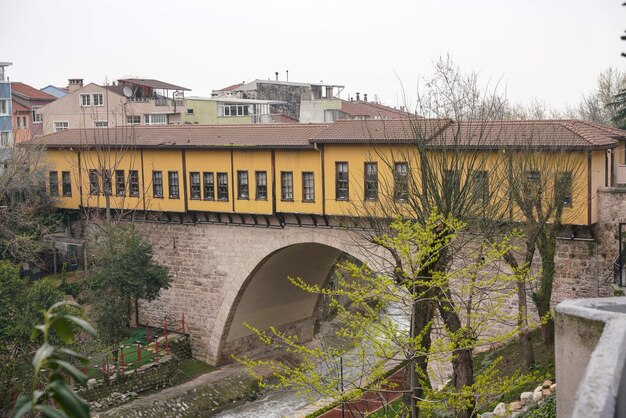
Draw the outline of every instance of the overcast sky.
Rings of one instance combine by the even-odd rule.
[[[578,102],[582,94],[594,88],[597,75],[610,66],[626,69],[626,59],[619,56],[626,46],[619,38],[626,28],[626,7],[621,7],[622,0],[415,0],[411,1],[349,0],[320,1],[284,0],[257,1],[161,0],[0,0],[0,61],[14,62],[8,71],[11,80],[24,82],[38,88],[48,85],[66,86],[68,78],[84,78],[86,82],[99,82],[131,76],[157,79],[193,89],[191,95],[208,96],[211,90],[239,82],[272,78],[277,70],[282,81],[288,69],[290,81],[335,83],[346,86],[342,98],[359,91],[390,105],[402,104],[402,84],[409,98],[415,93],[418,77],[432,73],[432,62],[447,54],[465,71],[480,71],[483,80],[504,80],[510,101],[523,102],[536,98],[557,109]]]

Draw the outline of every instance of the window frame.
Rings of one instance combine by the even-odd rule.
[[[189,172],[190,195],[190,200],[201,200],[202,192],[201,181],[201,177],[200,172]],[[197,180],[198,181],[194,181],[194,179]]]
[[[128,180],[129,184],[129,197],[139,197],[140,190],[139,181],[139,174],[138,170],[129,170]]]
[[[336,161],[335,164],[335,199],[338,201],[349,201],[349,163],[346,161]],[[345,179],[340,177],[340,173],[344,174],[344,173],[339,170],[340,166],[345,166],[345,175]],[[344,190],[344,187],[340,187],[340,185],[343,186],[345,185],[345,196],[339,192]]]
[[[0,116],[7,116],[11,114],[10,105],[10,100],[8,99],[4,98],[0,99]]]
[[[168,195],[169,199],[180,199],[180,190],[179,173],[177,170],[168,171]]]
[[[168,115],[166,114],[159,113],[157,114],[144,114],[144,124],[150,126],[155,126],[168,125],[169,121],[168,120]],[[159,123],[152,122],[155,117],[163,118],[165,122],[157,122]]]
[[[79,106],[82,107],[87,107],[92,106],[91,103],[91,93],[80,93],[79,96]]]
[[[267,171],[263,170],[255,171],[255,196],[256,200],[264,201],[268,200],[267,177]],[[264,184],[261,184],[260,179],[261,174],[263,176],[263,180]],[[265,192],[261,195],[260,191]]]
[[[61,188],[62,196],[65,197],[71,197],[72,195],[71,180],[71,172],[69,171],[62,171],[61,174]]]
[[[53,121],[53,131],[54,133],[64,131],[69,129],[69,121]],[[64,124],[65,126],[66,127],[61,127],[57,126],[60,124]]]
[[[393,170],[394,188],[394,201],[399,202],[408,202],[409,198],[409,169],[408,162],[404,161],[394,162]],[[405,167],[404,173],[400,173],[399,167]]]
[[[100,175],[98,174],[98,170],[94,169],[89,169],[88,173],[89,189],[89,195],[96,196],[100,194]]]
[[[488,204],[490,201],[490,189],[489,172],[486,170],[474,170],[472,173],[472,198],[475,203],[479,202],[482,204]]]
[[[99,107],[103,107],[104,105],[104,94],[99,92],[95,92],[97,93],[92,93],[92,106]],[[96,97],[99,97],[99,103],[97,103]]]
[[[123,170],[115,170],[115,182],[116,196],[120,197],[124,197],[126,194],[126,184],[125,171]]]
[[[573,174],[571,170],[566,171],[560,171],[556,173],[555,184],[555,190],[563,190],[567,185],[567,193],[563,193],[563,208],[573,208]],[[555,199],[559,195],[555,193]],[[561,177],[566,177],[566,179],[561,179]],[[562,183],[565,181],[567,183]]]
[[[281,201],[294,202],[293,189],[293,171],[281,171]],[[286,179],[290,177],[290,184],[286,184]]]
[[[113,177],[112,179],[113,174],[110,169],[104,169],[102,172],[102,191],[103,195],[108,196],[112,196],[113,188],[112,181],[113,183]]]
[[[203,199],[207,201],[215,201],[215,177],[214,172],[202,172],[202,183]],[[211,191],[209,197],[207,197],[209,186]],[[211,180],[210,182],[207,182],[207,178]]]
[[[132,126],[137,125],[141,125],[141,115],[126,115],[126,124]],[[136,122],[132,121],[133,120],[129,121],[129,117],[137,121]]]
[[[99,121],[93,121],[93,127],[97,129],[103,129],[108,128],[108,121],[103,121],[97,120]],[[102,125],[100,126],[97,125]]]
[[[237,200],[249,200],[249,179],[247,170],[237,170]]]
[[[374,201],[378,201],[378,162],[364,162],[364,200],[372,202]],[[368,170],[368,166],[374,167],[374,171],[375,179],[368,178],[369,175]],[[372,188],[368,188],[369,183],[375,186]],[[369,193],[373,191],[374,196],[370,196]]]
[[[58,197],[59,195],[59,184],[58,171],[49,171],[49,182],[48,180],[49,186],[49,195],[54,197]]]
[[[217,200],[220,201],[225,202],[229,201],[228,178],[228,172],[217,172]],[[222,183],[223,178],[226,180]]]
[[[310,171],[305,171],[307,172],[302,172],[302,201],[306,203],[315,203],[315,179],[314,172]],[[307,186],[307,176],[311,176],[310,178],[311,182],[310,186]],[[307,187],[311,188],[310,189],[310,197],[307,197]]]
[[[164,198],[163,189],[163,172],[160,170],[153,170],[152,173],[152,197],[155,198],[163,199]],[[160,192],[161,193],[157,193],[157,187],[159,188]]]

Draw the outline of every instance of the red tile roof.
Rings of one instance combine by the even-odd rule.
[[[11,82],[11,91],[25,97],[26,99],[41,100],[45,100],[52,101],[58,99],[54,96],[46,93],[26,84],[19,82]]]
[[[375,119],[382,119],[403,118],[407,118],[407,112],[403,110],[397,109],[372,102],[360,101],[348,101],[342,100],[341,105],[341,110],[346,113],[352,116],[356,116],[367,117]]]
[[[339,120],[310,139],[314,142],[328,143],[412,143],[419,139],[427,140],[432,148],[459,146],[464,148],[485,149],[517,148],[534,147],[553,149],[596,149],[611,148],[617,145],[617,139],[626,139],[626,131],[576,120],[534,120],[454,122],[448,119],[430,119],[407,118],[387,120]]]
[[[529,147],[547,149],[589,150],[614,148],[622,140],[626,139],[626,131],[576,120],[497,121],[471,122],[455,122],[449,119],[398,119],[343,120],[330,124],[279,124],[257,125],[183,125],[122,127],[107,129],[68,130],[42,137],[37,141],[52,147],[89,146],[96,139],[105,138],[104,133],[116,143],[126,145],[130,140],[135,146],[151,148],[211,148],[228,147],[265,148],[312,148],[314,143],[369,144],[410,144],[422,139],[431,148],[447,148],[456,146],[467,149],[517,149]]]
[[[89,146],[106,140],[109,145],[122,145],[126,146],[130,143],[137,147],[152,148],[253,148],[314,148],[308,139],[327,126],[322,124],[269,124],[267,125],[182,125],[121,127],[107,129],[75,129],[63,131],[41,137],[33,141],[51,147],[76,147]]]
[[[310,139],[312,142],[323,143],[354,143],[358,144],[369,143],[409,143],[414,141],[416,136],[416,132],[419,132],[421,137],[429,139],[438,134],[452,122],[448,119],[413,119],[405,118],[397,119],[341,120],[337,121]]]

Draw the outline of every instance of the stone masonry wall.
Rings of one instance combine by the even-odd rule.
[[[349,232],[339,229],[286,227],[282,228],[257,228],[208,224],[138,223],[138,227],[154,245],[155,258],[169,268],[174,280],[170,289],[163,291],[159,299],[151,303],[142,302],[139,321],[143,324],[159,325],[166,315],[170,321],[177,321],[185,314],[186,330],[191,336],[194,357],[215,364],[225,359],[220,357],[221,351],[236,352],[249,348],[250,341],[241,341],[242,347],[224,346],[224,338],[232,305],[249,275],[264,258],[276,250],[293,244],[313,242],[335,247],[363,261],[368,261],[368,255]],[[557,244],[556,274],[553,293],[553,305],[567,298],[609,296],[613,293],[612,287],[604,282],[618,253],[615,234],[618,221],[626,222],[626,193],[599,192],[600,221],[594,228],[600,243],[560,239]],[[501,309],[514,312],[516,308],[515,299]],[[537,258],[534,265],[540,266]]]

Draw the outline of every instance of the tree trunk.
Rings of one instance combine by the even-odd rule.
[[[554,344],[554,323],[551,310],[551,300],[554,277],[555,269],[555,264],[554,260],[555,256],[556,238],[545,235],[538,240],[538,248],[541,256],[542,266],[541,283],[538,291],[533,295],[536,306],[542,322],[542,336],[544,344],[549,345]]]
[[[457,396],[461,396],[465,388],[472,386],[474,382],[473,369],[473,362],[472,351],[475,340],[472,335],[467,335],[467,329],[462,326],[461,320],[452,301],[449,289],[439,289],[440,295],[437,303],[439,312],[446,327],[449,336],[454,346],[452,363],[453,367],[453,378]],[[455,418],[469,418],[475,416],[475,401],[474,397],[470,395],[467,399],[462,399],[462,407],[455,407]]]
[[[428,377],[428,354],[418,354],[412,356],[407,366],[407,372],[405,378],[406,388],[411,390],[404,395],[404,403],[410,408],[411,418],[417,418],[419,415],[419,406],[418,401],[424,397],[425,388],[430,388],[430,381]],[[430,329],[433,316],[433,307],[431,302],[423,299],[423,293],[413,291],[414,302],[412,308],[410,334],[411,340],[420,335],[422,336],[420,347],[415,347],[414,350],[422,353],[428,353],[432,342]]]

